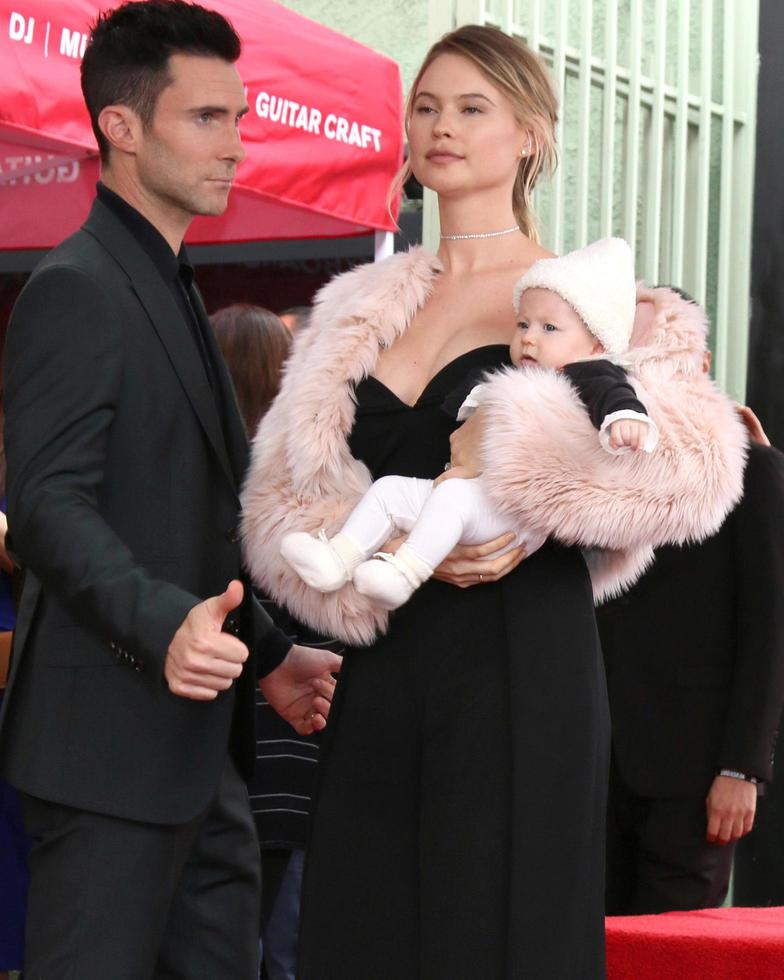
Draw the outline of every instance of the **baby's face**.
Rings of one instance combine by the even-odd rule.
[[[547,368],[560,369],[569,363],[603,351],[601,344],[589,331],[580,317],[568,303],[555,293],[541,288],[533,288],[525,291],[521,296],[517,326],[510,348],[511,361],[518,367],[534,364]]]

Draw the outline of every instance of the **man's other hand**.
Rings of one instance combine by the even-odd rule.
[[[301,735],[308,735],[325,727],[335,686],[335,680],[332,675],[340,670],[342,658],[333,652],[304,646],[294,645],[280,665],[259,681],[259,686],[269,704]]]

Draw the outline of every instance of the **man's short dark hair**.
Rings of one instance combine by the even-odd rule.
[[[241,54],[241,42],[233,27],[223,15],[183,0],[134,0],[99,15],[92,29],[81,67],[82,91],[103,162],[108,160],[109,146],[98,125],[99,114],[107,105],[124,105],[136,112],[145,127],[151,122],[159,95],[172,81],[168,68],[170,55],[179,53],[215,57],[234,64]]]

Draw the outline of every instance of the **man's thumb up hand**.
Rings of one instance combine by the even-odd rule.
[[[201,604],[204,611],[214,624],[214,628],[220,631],[228,614],[241,604],[244,593],[244,588],[241,582],[235,579],[230,582],[224,593],[209,598]]]
[[[222,691],[228,689],[240,674],[249,654],[248,648],[237,637],[221,631],[226,617],[241,604],[244,592],[242,582],[232,579],[224,593],[206,599],[192,608],[176,633],[169,647],[164,666],[164,675],[171,691],[179,696],[200,700],[212,700]]]

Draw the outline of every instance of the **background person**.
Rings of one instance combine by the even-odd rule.
[[[320,736],[297,737],[266,700],[261,691],[256,691],[256,768],[249,785],[250,802],[261,850],[263,880],[260,927],[262,942],[261,976],[267,980],[294,980],[296,966],[301,884],[312,791],[318,758]],[[292,343],[291,333],[274,313],[257,306],[236,304],[215,312],[210,318],[217,341],[231,375],[248,436],[252,438],[265,411],[279,389],[281,372]],[[287,634],[303,636],[306,630],[271,601],[261,599],[263,606]]]
[[[299,305],[286,308],[280,312],[279,317],[288,330],[293,334],[307,325],[307,323],[312,308],[308,305]]]
[[[216,339],[232,380],[248,438],[252,438],[262,417],[279,389],[282,368],[289,354],[292,340],[291,334],[278,316],[265,308],[248,304],[234,304],[212,313],[210,320]]]
[[[506,366],[513,327],[512,286],[546,250],[536,243],[529,193],[553,149],[557,104],[543,65],[521,43],[492,28],[465,25],[432,47],[416,79],[407,112],[411,165],[423,184],[438,192],[442,241],[436,258],[418,248],[340,276],[322,291],[308,327],[308,345],[298,346],[256,438],[243,500],[243,533],[250,569],[262,587],[315,628],[359,646],[347,654],[320,765],[319,787],[303,887],[299,980],[531,977],[594,980],[604,975],[604,830],[609,734],[604,676],[594,619],[592,583],[577,541],[618,549],[590,559],[607,589],[627,575],[639,572],[664,526],[674,536],[716,525],[740,489],[743,433],[730,405],[716,393],[707,401],[723,423],[708,432],[705,414],[691,411],[709,383],[679,376],[677,360],[660,366],[674,377],[662,396],[679,409],[654,415],[667,452],[610,457],[596,446],[596,434],[567,379],[544,371],[536,380],[513,371],[488,383],[487,402],[458,432],[469,442],[486,429],[492,449],[474,466],[515,513],[538,497],[524,521],[544,519],[547,534],[567,530],[523,561],[520,548],[492,558],[510,538],[461,548],[389,619],[350,586],[325,596],[308,589],[279,557],[281,537],[292,529],[333,531],[371,481],[390,473],[434,479],[448,462],[456,424],[440,407],[473,370]],[[568,411],[553,412],[539,439],[546,392],[572,395]],[[699,467],[687,474],[673,445],[701,446],[708,437],[715,453],[691,452]],[[616,471],[590,498],[584,493],[600,458]],[[553,463],[555,478],[542,479],[541,456]],[[574,465],[577,441],[584,441],[585,455]],[[720,460],[721,475],[700,468]],[[685,326],[678,307],[670,329]],[[708,507],[711,487],[723,488]]]
[[[223,16],[180,0],[127,3],[96,20],[82,62],[82,88],[102,155],[102,184],[84,227],[47,256],[26,285],[11,316],[5,362],[9,532],[25,570],[8,692],[3,707],[0,767],[21,793],[25,826],[33,841],[24,969],[31,977],[130,980],[169,976],[251,978],[257,974],[258,850],[244,779],[253,766],[253,693],[258,677],[268,700],[304,734],[323,726],[338,657],[292,645],[254,601],[242,567],[235,526],[248,445],[227,372],[214,342],[182,240],[193,216],[223,213],[242,150],[237,123],[248,107],[236,65],[240,40]]]
[[[768,445],[755,417],[744,410],[751,438],[741,499],[716,534],[698,544],[657,549],[655,563],[626,594],[597,608],[597,619],[606,666],[612,726],[612,759],[609,790],[607,853],[608,867],[606,906],[609,916],[720,907],[727,894],[736,842],[753,829],[759,789],[772,778],[773,755],[784,694],[784,456]],[[706,373],[711,359],[705,354],[703,365]]]
[[[20,971],[23,965],[24,935],[27,891],[29,876],[26,863],[30,842],[24,832],[17,793],[7,781],[0,777],[0,980],[7,980],[8,971]],[[18,594],[19,573],[5,547],[7,529],[5,487],[5,454],[0,431],[0,708],[3,700],[8,673],[15,620],[14,595]],[[0,392],[0,429],[2,425],[2,396]]]

